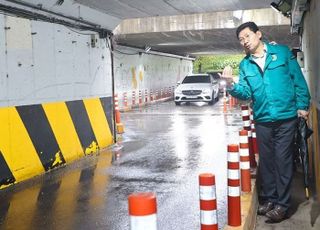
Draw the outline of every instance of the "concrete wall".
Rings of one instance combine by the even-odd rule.
[[[186,75],[192,72],[193,66],[191,60],[176,56],[177,57],[161,56],[155,53],[145,53],[140,50],[126,47],[122,47],[114,52],[115,70],[115,92],[118,94],[120,109],[126,109],[132,107],[133,104],[138,105],[139,103],[139,91],[141,91],[143,99],[142,98],[143,103],[157,100],[172,97],[172,94],[177,82],[181,80]],[[152,92],[153,98],[150,97],[150,92]],[[134,93],[135,97],[132,97],[132,93]],[[127,99],[123,96],[126,94]]]
[[[110,52],[105,40],[99,39],[93,48],[91,44],[91,35],[78,33],[60,25],[53,24],[0,15],[0,68],[0,188],[24,180],[52,169],[94,152],[113,143],[112,132],[112,85]]]
[[[314,131],[312,142],[311,157],[313,164],[310,165],[314,171],[317,191],[319,202],[320,200],[320,142],[319,138],[320,122],[320,74],[320,55],[319,57],[320,49],[319,43],[320,39],[320,29],[319,25],[320,17],[320,1],[312,0],[310,6],[310,10],[305,14],[303,26],[302,49],[304,52],[305,66],[304,70],[309,83],[310,88],[312,96],[312,106],[311,111],[310,122]]]

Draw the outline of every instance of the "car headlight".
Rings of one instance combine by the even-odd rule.
[[[225,80],[221,80],[219,83],[221,87],[222,85],[222,87],[226,86],[226,81]]]
[[[175,94],[181,94],[182,92],[182,90],[176,89],[175,92]]]

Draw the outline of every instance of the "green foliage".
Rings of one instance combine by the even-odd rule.
[[[194,73],[203,73],[215,71],[221,71],[223,70],[225,66],[230,65],[233,69],[233,73],[234,75],[238,75],[239,71],[239,65],[244,56],[245,55],[238,54],[240,55],[225,55],[205,56],[201,56],[197,57],[193,64]]]

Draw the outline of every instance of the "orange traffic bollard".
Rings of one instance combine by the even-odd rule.
[[[249,149],[250,163],[250,167],[252,168],[256,168],[257,164],[256,166],[255,156],[253,152],[252,138],[251,125],[250,114],[249,110],[249,106],[245,105],[242,105],[241,108],[242,112],[243,128],[248,131],[248,137]]]
[[[251,183],[250,164],[249,150],[248,137],[248,131],[246,130],[243,130],[239,131],[239,138],[240,150],[239,148],[240,155],[241,183],[241,191],[246,192],[251,192]]]
[[[255,121],[253,119],[253,112],[251,111],[250,117],[251,121],[251,125],[252,137],[252,147],[253,153],[255,157],[256,164],[258,165],[259,161],[259,154],[257,142],[255,126]]]
[[[134,107],[136,102],[136,98],[135,91],[132,91],[132,107]]]
[[[223,112],[226,113],[227,111],[227,106],[226,101],[227,103],[227,98],[225,95],[223,98]]]
[[[114,101],[115,117],[116,123],[121,123],[120,114],[119,107],[118,96],[116,93],[114,96]]]
[[[233,98],[230,94],[229,97],[229,106],[231,109],[234,105],[233,102]]]
[[[145,192],[141,193],[137,193],[129,195],[128,200],[129,205],[130,225],[130,230],[156,230],[157,228],[157,218],[156,214],[157,212],[157,208],[156,197],[154,193],[150,192]]]
[[[148,91],[149,90],[145,89],[145,102],[147,105],[148,101],[148,100],[149,95],[148,97]]]
[[[123,104],[125,110],[128,106],[127,93],[128,92],[123,92]]]
[[[115,117],[116,127],[117,133],[122,134],[120,133],[124,133],[124,127],[122,123],[121,122],[120,116],[119,105],[118,100],[118,96],[116,93],[114,96],[114,103]]]
[[[228,225],[235,227],[241,225],[241,213],[240,192],[240,182],[239,161],[239,146],[235,144],[231,144],[233,145],[228,145]]]
[[[154,98],[153,95],[153,91],[154,90],[150,89],[150,102],[153,102]]]
[[[216,189],[215,184],[215,177],[213,174],[209,173],[204,173],[199,175],[199,186],[200,208],[200,216],[201,230],[218,230],[217,215]]]
[[[143,101],[142,100],[142,92],[143,91],[139,90],[139,105],[142,105]]]

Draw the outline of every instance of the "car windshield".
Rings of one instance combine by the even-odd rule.
[[[182,82],[182,84],[193,83],[210,83],[210,77],[205,75],[201,75],[197,76],[186,76]]]

